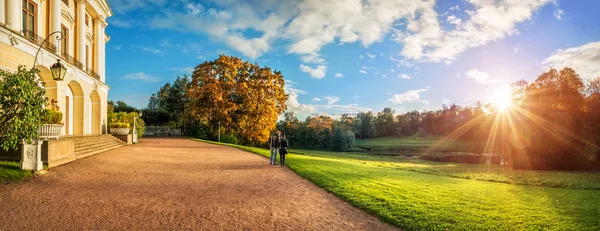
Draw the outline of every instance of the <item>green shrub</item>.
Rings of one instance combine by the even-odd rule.
[[[63,116],[62,112],[49,109],[45,109],[45,111],[42,118],[42,123],[45,124],[62,124],[62,120]]]
[[[221,137],[221,142],[226,143],[234,144],[238,144],[238,140],[237,137],[232,134],[227,134],[222,136]]]
[[[110,128],[130,128],[130,124],[128,123],[111,123],[110,126]]]

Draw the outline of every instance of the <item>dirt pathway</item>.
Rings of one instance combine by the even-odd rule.
[[[286,168],[270,166],[266,158],[232,148],[181,139],[144,139],[142,143],[120,148],[54,168],[47,174],[24,182],[5,185],[0,185],[0,230],[154,230],[158,229],[229,230],[388,230],[392,227],[353,207],[298,176]]]

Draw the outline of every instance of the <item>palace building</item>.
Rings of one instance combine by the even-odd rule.
[[[106,0],[0,0],[0,68],[7,70],[15,71],[20,64],[31,68],[34,64],[36,53],[42,45],[35,67],[40,70],[39,77],[44,83],[47,98],[57,100],[60,110],[63,114],[63,124],[60,136],[71,136],[92,135],[106,133],[107,101],[109,87],[105,82],[105,45],[111,38],[104,33],[107,25],[106,19],[113,14]],[[67,67],[67,73],[62,81],[54,81],[49,67],[58,61]],[[42,47],[43,40],[56,31],[62,32],[62,39],[59,33],[53,34]]]

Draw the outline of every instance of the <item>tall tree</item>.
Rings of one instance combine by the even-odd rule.
[[[286,108],[285,104],[287,97],[283,89],[285,83],[283,76],[280,71],[273,71],[267,67],[261,67],[257,64],[253,64],[236,57],[222,55],[216,60],[202,63],[196,67],[192,76],[188,93],[190,97],[190,113],[197,119],[207,124],[213,133],[218,127],[219,121],[224,128],[225,132],[233,134],[239,137],[243,143],[263,142],[267,140],[271,130],[275,128],[277,118]]]

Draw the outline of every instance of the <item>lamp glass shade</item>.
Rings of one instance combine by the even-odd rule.
[[[57,81],[63,81],[67,71],[66,67],[61,63],[60,64],[60,60],[57,60],[57,63],[53,64],[50,68],[53,79]]]

